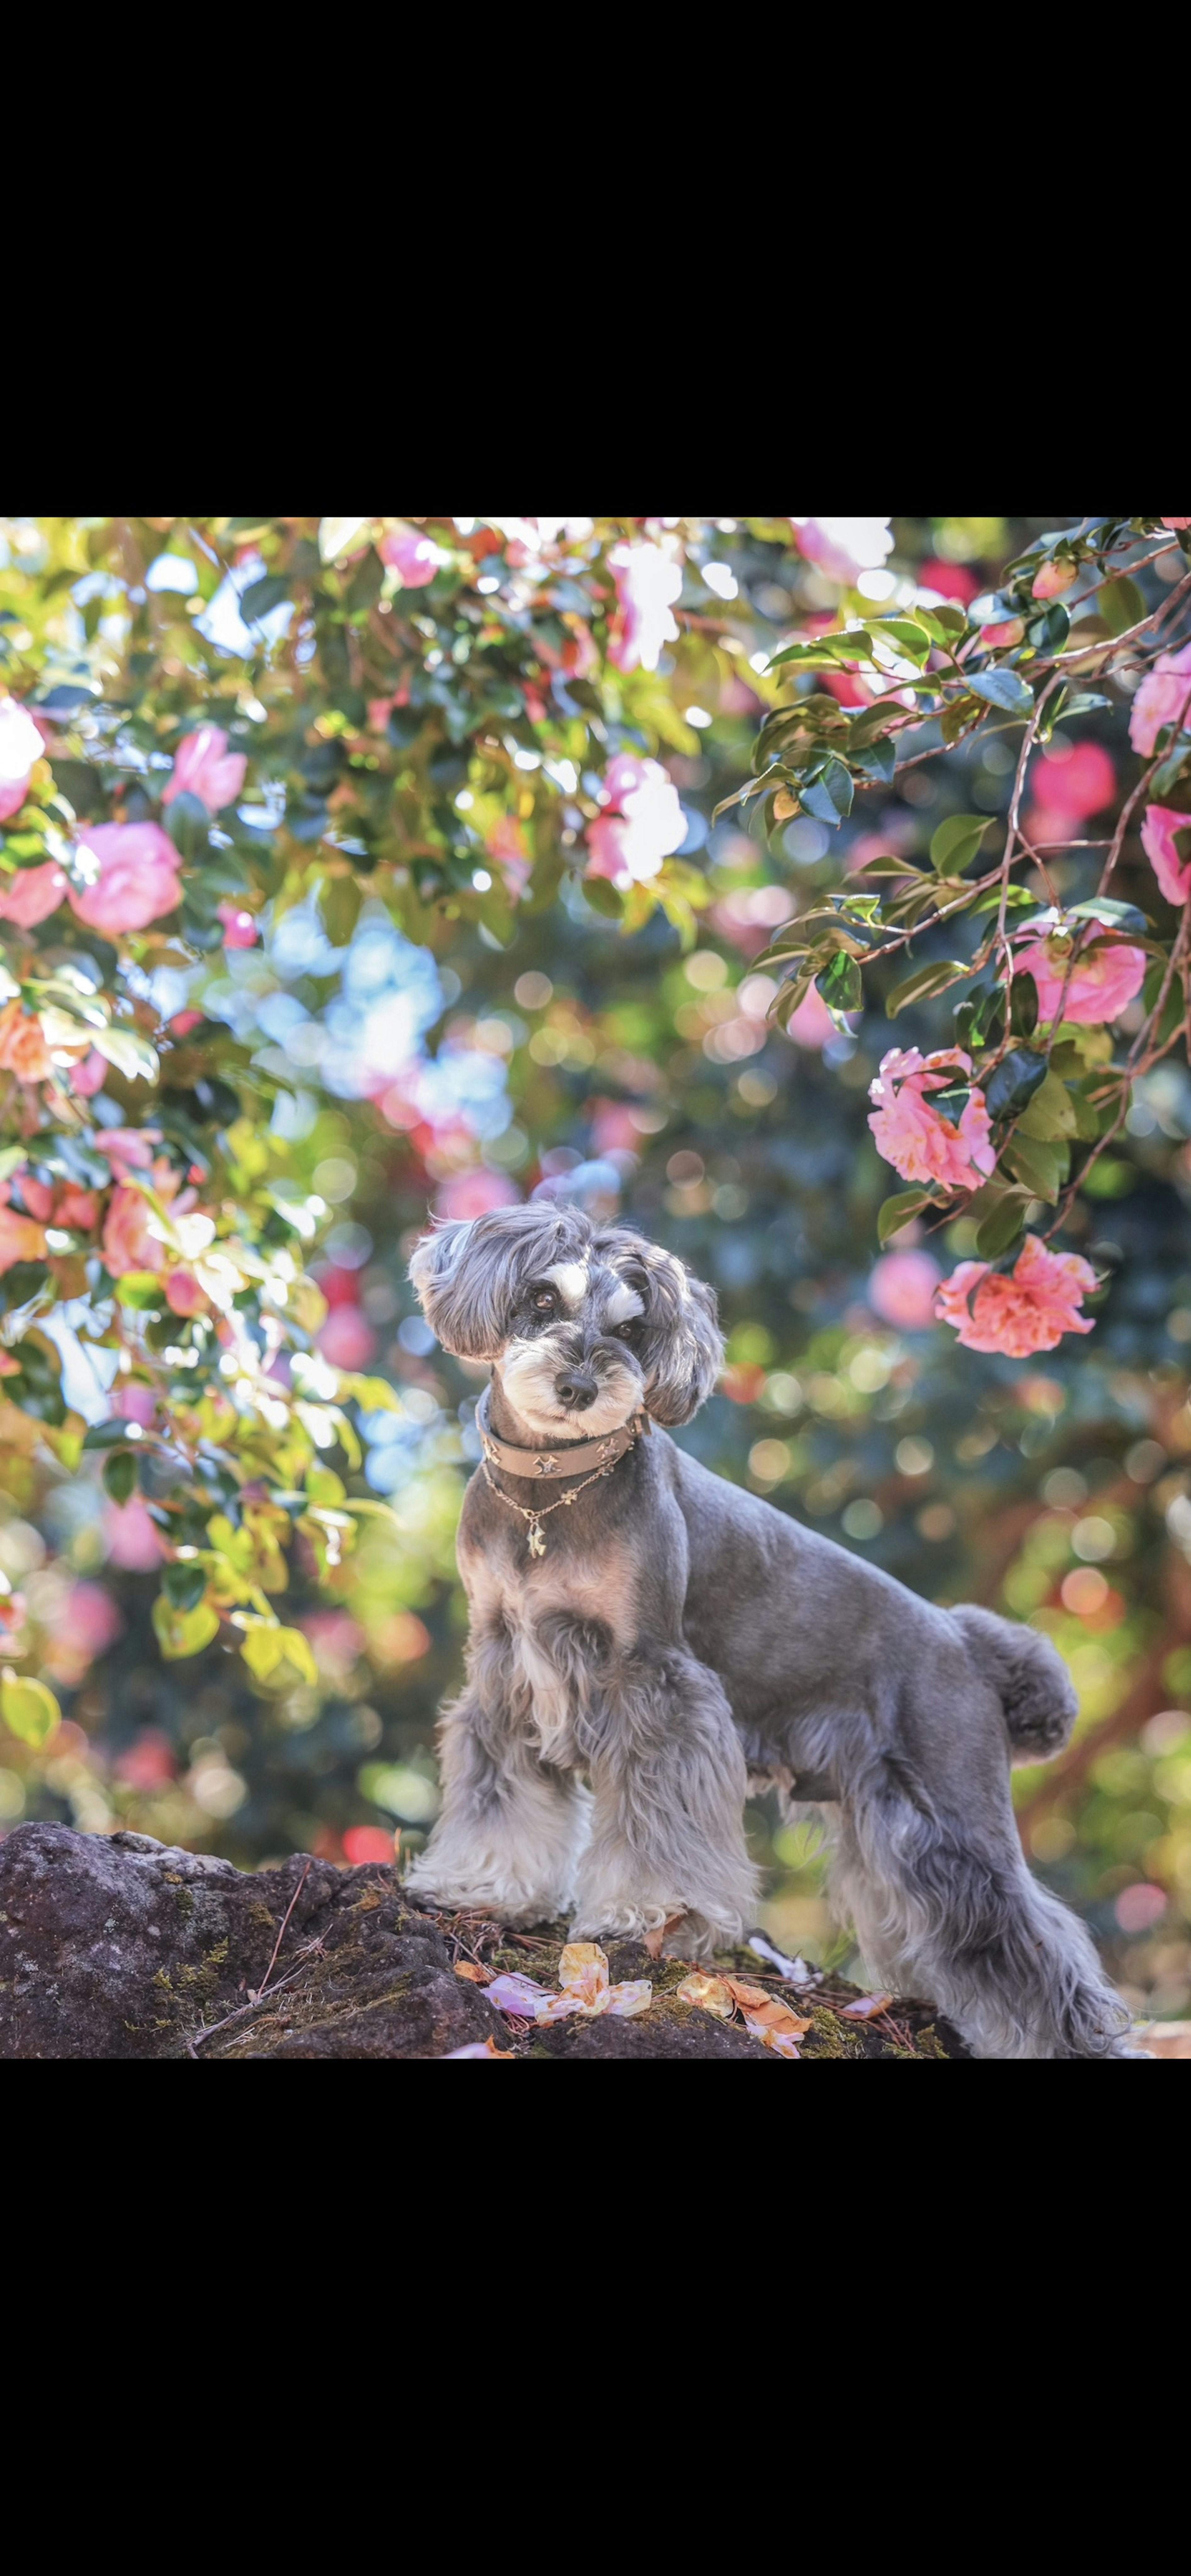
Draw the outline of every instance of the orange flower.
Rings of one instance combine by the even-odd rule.
[[[46,1253],[46,1241],[43,1227],[31,1218],[19,1214],[7,1205],[0,1208],[0,1275],[16,1263],[43,1260]]]
[[[33,1083],[46,1079],[52,1071],[50,1054],[37,1016],[26,1011],[19,998],[10,1002],[0,1013],[0,1068],[13,1072],[22,1082]]]

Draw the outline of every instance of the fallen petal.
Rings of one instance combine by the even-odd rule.
[[[455,1962],[454,1974],[461,1979],[482,1986],[488,1986],[493,1982],[492,1971],[479,1964],[466,1961]]]
[[[559,1960],[559,1983],[563,1991],[581,1991],[585,2001],[592,2002],[597,1994],[609,1988],[609,1967],[606,1955],[598,1944],[578,1942],[565,1946]]]
[[[727,1989],[736,2004],[740,2005],[742,2009],[757,2009],[768,2004],[771,1999],[768,1991],[744,1981],[728,1976],[724,1980]]]
[[[761,2006],[743,2009],[743,2017],[746,2025],[753,2033],[766,2039],[780,2035],[795,2039],[804,2034],[812,2025],[811,2017],[795,2015],[783,2004],[775,1999],[767,1999]]]
[[[504,2061],[513,2062],[514,2053],[498,2049],[490,2036],[486,2041],[470,2043],[445,2053],[445,2059],[498,2059]]]
[[[692,1971],[674,1991],[676,1998],[704,2010],[717,2018],[731,2021],[734,2011],[733,1999],[724,1980],[717,1976],[699,1971]]]
[[[869,1995],[862,1997],[840,2009],[840,2017],[869,2021],[887,2010],[893,1998],[887,1992],[879,1995]]]
[[[499,2010],[523,2018],[534,2019],[538,2017],[539,2007],[553,2000],[544,1988],[528,1977],[512,1971],[495,1977],[487,1988],[488,1998]]]
[[[652,1983],[648,1980],[622,1982],[611,1989],[608,1998],[606,2008],[609,2015],[620,2017],[633,2017],[648,2011],[652,1998]]]
[[[801,2053],[796,2037],[793,2033],[769,2030],[761,2034],[763,2045],[779,2056],[790,2059],[800,2059]]]

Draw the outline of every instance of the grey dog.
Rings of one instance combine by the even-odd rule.
[[[487,1452],[466,1490],[458,1555],[471,1613],[466,1686],[439,1721],[443,1811],[407,1882],[434,1902],[527,1922],[573,1912],[576,1935],[641,1934],[673,1923],[666,1946],[688,1958],[737,1941],[756,1912],[756,1877],[743,1837],[746,1794],[775,1786],[788,1814],[820,1806],[834,1846],[832,1902],[854,1925],[871,1973],[945,2011],[978,2057],[1093,2057],[1122,2055],[1129,2014],[1105,1980],[1086,1929],[1026,1869],[1010,1805],[1009,1765],[1053,1755],[1068,1738],[1077,1705],[1063,1664],[1046,1639],[973,1605],[945,1610],[692,1460],[660,1428],[687,1423],[711,1391],[724,1356],[713,1294],[676,1257],[625,1226],[601,1227],[573,1208],[534,1203],[443,1226],[416,1247],[410,1273],[432,1328],[447,1351],[493,1369],[483,1407]]]

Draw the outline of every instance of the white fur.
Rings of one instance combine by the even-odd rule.
[[[613,1293],[604,1312],[607,1322],[614,1325],[642,1315],[644,1311],[643,1303],[638,1293],[624,1282]]]
[[[556,1286],[565,1305],[574,1313],[580,1308],[587,1293],[589,1274],[586,1264],[574,1262],[560,1262],[546,1269],[541,1275]]]
[[[535,1441],[576,1437],[596,1437],[621,1426],[641,1401],[640,1376],[626,1367],[612,1366],[594,1401],[582,1413],[568,1412],[558,1401],[555,1382],[565,1363],[548,1334],[508,1343],[494,1373],[511,1408]]]

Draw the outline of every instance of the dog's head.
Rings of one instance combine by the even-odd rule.
[[[446,1224],[417,1246],[409,1271],[430,1325],[448,1352],[492,1364],[512,1406],[537,1439],[590,1436],[611,1430],[640,1408],[667,1427],[688,1421],[710,1392],[723,1357],[714,1295],[674,1256],[626,1227],[597,1227],[577,1209],[536,1204],[497,1211],[471,1221]]]

